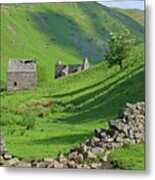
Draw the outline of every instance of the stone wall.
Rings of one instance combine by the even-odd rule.
[[[71,148],[69,152],[65,154],[58,154],[57,158],[53,159],[54,158],[45,158],[41,160],[23,161],[11,156],[7,152],[2,150],[1,157],[1,165],[4,166],[27,167],[51,168],[75,168],[98,169],[111,169],[116,168],[110,163],[109,158],[109,154],[114,150],[121,147],[125,144],[133,144],[140,143],[144,142],[145,138],[145,106],[144,102],[139,102],[135,104],[131,104],[127,103],[125,108],[120,111],[117,119],[109,121],[109,128],[107,129],[102,128],[98,128],[94,130],[95,134],[92,138],[87,140],[76,147]],[[100,159],[96,162],[98,155],[100,155]]]

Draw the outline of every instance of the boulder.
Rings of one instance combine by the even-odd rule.
[[[91,151],[88,151],[86,157],[89,159],[95,159],[96,158],[96,154],[95,156]]]
[[[107,138],[107,131],[102,132],[100,134],[100,138],[105,139],[106,136]]]
[[[90,169],[91,167],[87,164],[83,164],[83,168],[86,169]]]
[[[13,156],[7,153],[5,153],[4,156],[4,160],[10,160],[12,157]]]
[[[76,164],[75,161],[71,160],[73,161],[69,161],[67,164],[69,168],[76,168]]]
[[[101,161],[106,162],[108,161],[109,153],[110,155],[111,151],[106,151],[106,152],[102,158]]]
[[[81,163],[84,159],[84,158],[82,154],[78,154],[76,160],[76,162]]]
[[[100,138],[101,137],[106,135],[107,130],[103,128],[98,128],[94,130],[95,134],[95,136]]]
[[[76,168],[79,169],[83,168],[82,167],[82,164],[76,164]]]
[[[132,115],[132,110],[128,108],[123,108],[118,114],[118,118],[124,119],[122,118],[127,119],[128,115],[129,117],[131,113]]]
[[[106,148],[106,146],[105,142],[100,142],[98,145],[98,147],[102,147],[100,148],[104,149]]]
[[[56,168],[58,169],[61,168],[59,169],[63,168],[63,163],[59,163],[58,161],[54,161],[53,168]]]
[[[130,126],[125,124],[122,128],[121,131],[125,134],[126,138],[128,135],[128,131],[130,128]]]
[[[115,148],[119,148],[123,146],[123,144],[124,143],[115,142],[111,143],[112,147]],[[125,141],[125,140],[124,139],[124,141]]]
[[[119,123],[121,123],[121,119],[116,119],[118,120],[110,120],[109,123],[109,127],[113,129],[117,129]]]
[[[2,156],[0,156],[0,167],[3,166],[5,166],[6,162]]]
[[[116,139],[116,142],[123,142],[125,140],[120,136],[119,135]]]
[[[136,108],[136,105],[134,104],[128,103],[127,101],[126,106],[127,108],[131,109],[131,110]]]
[[[106,141],[110,143],[114,141],[114,138],[110,137],[109,138],[108,137]]]
[[[60,154],[58,157],[58,161],[62,163],[67,161],[67,158],[63,155],[65,154]]]
[[[75,160],[77,157],[78,152],[77,151],[70,153],[68,156],[69,160]]]
[[[94,147],[95,145],[94,139],[92,139],[94,138],[90,139],[89,146]]]
[[[105,149],[104,149],[100,147],[96,147],[92,148],[92,153],[96,155],[104,152]]]
[[[38,168],[47,168],[49,164],[48,162],[38,162],[36,166]]]
[[[6,166],[8,167],[13,166],[18,166],[19,162],[19,159],[15,158],[13,158],[11,159],[6,162]]]
[[[115,130],[112,137],[113,137],[114,141],[115,141],[115,140],[118,136],[119,135],[119,131]]]
[[[49,163],[53,163],[55,160],[52,158],[44,158],[43,161]]]
[[[134,134],[134,136],[135,138],[141,140],[139,139],[143,139],[143,137],[144,137],[142,133],[137,132],[137,133]]]
[[[100,142],[100,138],[96,137],[93,137],[92,140],[94,141],[95,145],[99,143]]]
[[[101,167],[102,164],[100,163],[92,163],[91,166],[92,169],[99,169],[97,168]]]
[[[26,161],[21,161],[18,163],[18,167],[30,168],[31,167],[31,163]]]
[[[87,152],[87,148],[88,149],[86,144],[84,143],[82,143],[79,149],[80,152],[83,153]],[[87,141],[87,143],[88,143],[88,142]]]

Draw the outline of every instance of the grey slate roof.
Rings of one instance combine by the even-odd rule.
[[[36,72],[36,62],[34,60],[30,59],[18,59],[20,60],[16,59],[10,59],[8,63],[8,72]]]

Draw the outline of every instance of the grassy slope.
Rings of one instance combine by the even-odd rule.
[[[97,127],[107,127],[107,121],[111,118],[115,117],[120,108],[124,106],[127,101],[131,102],[144,101],[144,64],[143,45],[133,49],[129,57],[126,59],[125,68],[121,73],[118,66],[108,69],[106,62],[101,63],[85,71],[56,80],[53,79],[54,63],[57,58],[62,58],[65,63],[74,63],[81,62],[81,58],[86,53],[92,55],[90,59],[92,64],[98,63],[103,59],[105,46],[108,39],[107,35],[110,30],[119,31],[122,26],[127,26],[136,38],[138,42],[143,42],[143,27],[128,16],[105,7],[91,3],[70,3],[70,5],[56,3],[51,5],[44,4],[28,5],[30,4],[2,6],[2,19],[1,23],[2,29],[2,37],[1,41],[2,47],[1,51],[2,65],[2,80],[6,82],[6,71],[8,59],[12,57],[17,58],[33,58],[37,59],[39,80],[38,86],[36,90],[29,90],[6,93],[2,93],[2,131],[4,132],[8,148],[12,154],[25,159],[37,158],[38,159],[47,156],[54,157],[59,152],[67,151],[72,145],[76,145],[93,135],[92,130]],[[27,125],[24,119],[29,113],[35,120],[35,125],[32,129],[26,130]],[[53,102],[49,106],[44,106],[44,100]],[[38,106],[34,104],[34,100],[40,102]],[[42,85],[44,81],[47,85]],[[91,50],[96,47],[94,51]],[[86,49],[90,51],[83,51]]]
[[[144,26],[144,11],[143,10],[133,9],[125,9],[113,8],[116,10],[119,12],[120,12],[129,16],[135,20],[139,23]]]
[[[46,4],[22,4],[2,5],[1,16],[1,54],[2,70],[1,74],[3,82],[6,82],[7,61],[11,58],[32,58],[37,59],[39,82],[51,81],[53,79],[54,71],[54,66],[56,59],[60,58],[66,63],[74,63],[81,62],[83,57],[87,56],[93,65],[103,60],[107,47],[108,35],[110,31],[118,31],[122,28],[125,27],[129,28],[133,35],[137,40],[137,42],[143,42],[143,34],[144,30],[142,26],[128,16],[119,12],[95,3],[52,3]]]
[[[78,144],[85,139],[93,135],[92,130],[98,127],[107,127],[107,121],[116,116],[119,109],[123,107],[127,101],[133,103],[137,101],[144,101],[144,72],[143,49],[143,44],[133,50],[125,63],[126,68],[120,72],[119,67],[107,68],[107,64],[106,62],[96,65],[88,70],[59,79],[43,88],[39,88],[33,91],[18,91],[14,93],[4,93],[2,100],[2,110],[3,108],[2,119],[8,125],[3,127],[8,147],[12,154],[26,159],[35,157],[36,158],[41,158],[47,156],[54,156],[59,152],[68,150],[73,145]],[[21,125],[23,118],[26,114],[31,114],[35,119],[35,127],[27,131],[25,126]],[[41,101],[42,97],[48,101],[52,100],[52,105],[45,107],[40,104],[39,109],[32,102],[32,100],[37,99]],[[43,119],[38,113],[38,111],[43,113]]]
[[[115,161],[119,162],[119,163],[121,166],[121,168],[131,170],[144,170],[145,168],[144,155],[145,157],[144,150],[144,144],[137,144],[135,145],[128,145],[123,148],[115,150],[110,154],[110,159],[111,161]]]

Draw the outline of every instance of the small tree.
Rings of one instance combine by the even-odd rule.
[[[106,56],[105,59],[108,60],[109,65],[110,67],[114,65],[119,65],[120,67],[120,71],[123,67],[123,61],[127,56],[130,49],[131,49],[134,42],[134,41],[131,37],[131,36],[130,32],[126,29],[125,30],[119,33],[115,33],[111,32],[110,35],[109,47],[109,51]]]

